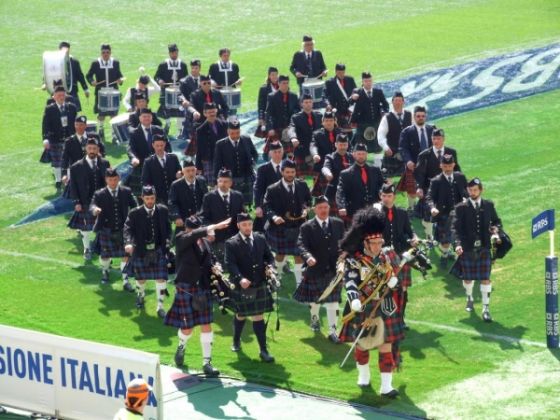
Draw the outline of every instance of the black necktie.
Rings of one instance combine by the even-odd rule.
[[[114,199],[115,198],[116,200],[117,196],[117,190],[112,190],[111,193]]]
[[[228,200],[228,194],[224,194],[226,195],[223,195],[223,200],[226,206],[227,207],[229,203]]]
[[[450,176],[447,178],[449,183],[452,184],[453,182],[453,178]]]
[[[251,251],[253,247],[253,246],[252,242],[251,237],[247,237],[245,240],[245,241],[248,246]]]
[[[149,209],[148,212],[148,217],[151,218],[152,218],[154,210],[153,209]]]
[[[281,177],[280,166],[281,165],[276,165],[276,173],[278,177]]]
[[[288,184],[289,194],[292,199],[294,195],[293,186],[291,183],[289,186]]]
[[[326,221],[323,221],[322,224],[322,228],[325,234],[326,233],[328,232],[328,225]]]
[[[476,202],[475,205],[475,209],[478,213],[480,209],[480,205],[479,202]]]
[[[423,128],[422,126],[421,130],[420,145],[421,151],[426,149],[428,146],[426,138],[424,126]]]
[[[441,162],[442,158],[442,152],[443,151],[439,150],[437,152],[438,161]]]

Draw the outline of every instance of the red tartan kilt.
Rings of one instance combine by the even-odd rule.
[[[183,329],[190,329],[198,325],[205,325],[213,322],[213,318],[212,297],[210,291],[202,289],[194,285],[181,284],[176,286],[176,291],[173,304],[167,313],[163,324]],[[197,311],[192,308],[192,296],[205,296],[207,301],[205,307]]]
[[[402,268],[400,272],[401,281],[400,282],[401,287],[411,287],[412,283],[412,271],[411,267],[407,264],[405,264]]]
[[[317,197],[325,194],[325,191],[328,184],[328,182],[325,177],[322,173],[320,173],[315,175],[314,180],[314,184],[311,193],[312,196]]]
[[[190,141],[187,146],[184,152],[185,156],[195,156],[197,152],[197,145],[196,130],[193,129],[190,136]]]
[[[416,181],[414,177],[413,171],[406,168],[397,185],[397,191],[403,192],[407,192],[408,194],[412,195],[416,193]]]
[[[404,339],[404,327],[400,307],[398,307],[392,315],[388,316],[383,313],[379,308],[375,316],[381,316],[383,320],[385,329],[385,343],[394,343]],[[339,338],[342,342],[353,342],[359,333],[362,323],[372,310],[377,301],[374,300],[367,304],[365,310],[356,315],[353,319],[342,325]],[[344,310],[344,315],[350,311],[348,302]]]
[[[312,161],[308,162],[306,161],[306,157],[304,156],[294,156],[294,160],[296,165],[296,173],[297,177],[310,176],[316,175],[315,174],[313,170],[313,165]]]

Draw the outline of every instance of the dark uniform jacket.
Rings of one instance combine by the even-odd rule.
[[[309,149],[313,134],[313,132],[321,128],[322,120],[322,116],[320,112],[316,111],[311,111],[312,124],[309,124],[309,119],[308,114],[303,111],[299,112],[299,113],[292,115],[289,128],[289,138],[292,139],[297,138],[299,141],[299,145],[295,148],[294,153],[296,156],[303,157],[308,156],[310,153]]]
[[[264,199],[264,209],[266,213],[267,221],[264,229],[280,229],[286,227],[293,227],[301,225],[301,221],[288,221],[285,213],[289,212],[292,217],[300,216],[303,210],[309,208],[311,204],[311,196],[309,188],[304,180],[294,179],[294,199],[290,201],[290,196],[288,191],[284,186],[281,180],[269,186],[266,191]],[[277,225],[272,221],[275,216],[281,217],[285,220],[284,224]]]
[[[202,227],[189,232],[182,231],[177,234],[175,242],[176,252],[176,275],[175,284],[182,284],[197,285],[204,289],[209,289],[210,285],[210,281],[211,269],[216,260],[211,248],[210,244],[206,238],[207,234],[207,227]],[[202,246],[197,245],[199,238],[202,242]]]
[[[163,168],[157,155],[153,154],[145,160],[142,170],[142,185],[151,185],[155,187],[157,200],[162,203],[167,204],[168,198],[168,192],[171,185],[177,178],[177,172],[181,172],[181,167],[177,155],[170,153],[165,153],[165,164]]]
[[[346,152],[345,157],[345,161],[343,161],[343,156],[337,152],[333,152],[325,156],[323,167],[329,169],[332,175],[333,175],[333,179],[328,183],[325,190],[325,194],[329,200],[334,200],[338,186],[339,178],[341,172],[346,169],[353,165],[354,161],[352,154],[350,152]]]
[[[374,87],[372,90],[372,94],[369,98],[364,88],[356,89],[354,93],[358,94],[359,98],[355,101],[350,98],[350,104],[354,104],[354,110],[351,117],[351,122],[358,124],[378,125],[381,119],[383,113],[387,113],[389,110],[389,105],[382,90]]]
[[[103,188],[96,191],[91,202],[91,207],[99,207],[102,211],[97,217],[93,229],[94,233],[104,229],[109,229],[113,232],[122,230],[128,215],[129,211],[137,206],[137,202],[129,188],[124,186],[118,186],[116,200],[112,195],[108,187]]]
[[[62,112],[56,103],[52,103],[46,107],[43,115],[42,126],[43,139],[48,139],[50,144],[61,143],[68,137],[75,133],[75,129],[74,125],[77,113],[76,106],[70,102],[64,102]],[[66,127],[62,126],[63,117],[66,117]]]
[[[298,51],[294,53],[290,67],[290,70],[294,76],[299,72],[308,77],[318,77],[326,70],[326,66],[321,51],[313,50],[311,53],[311,60],[308,60],[304,51]],[[306,78],[302,77],[297,79],[297,82],[300,86]]]
[[[267,102],[266,113],[266,122],[267,130],[273,129],[276,131],[280,131],[286,128],[290,123],[292,115],[293,115],[300,111],[300,107],[298,98],[296,94],[291,92],[286,93],[287,102],[284,102],[284,94],[280,91],[269,94]],[[280,136],[281,132],[277,132],[278,136]]]
[[[87,134],[85,131],[82,138],[78,138],[78,134],[74,134],[65,140],[62,158],[62,167],[64,171],[65,171],[77,161],[85,156],[85,150],[87,138]],[[99,145],[100,154],[103,158],[105,155],[105,147],[103,142],[100,142]]]
[[[281,173],[277,172],[272,161],[270,161],[259,166],[256,173],[256,177],[254,185],[254,201],[256,207],[262,207],[263,203],[264,196],[268,187],[282,178]],[[281,166],[281,163],[278,165]]]
[[[225,262],[226,268],[230,275],[230,279],[239,287],[240,279],[245,278],[252,282],[251,287],[256,287],[266,283],[265,267],[274,263],[274,258],[265,238],[261,233],[253,232],[252,248],[247,244],[240,233],[227,240],[225,246]]]
[[[419,153],[414,174],[415,178],[419,187],[426,193],[429,187],[431,179],[442,172],[440,166],[440,162],[432,147],[431,147]],[[457,158],[456,150],[449,147],[443,147],[442,156],[449,154],[453,156],[456,163],[455,165],[455,169],[460,172],[460,167]]]
[[[202,217],[206,225],[218,223],[228,218],[232,218],[231,224],[228,228],[216,231],[216,242],[222,242],[234,235],[238,232],[236,218],[238,214],[244,212],[243,195],[238,191],[230,189],[228,193],[228,206],[224,201],[217,188],[209,192],[204,196],[203,200]]]
[[[468,198],[466,177],[461,173],[457,171],[453,173],[453,181],[451,185],[443,173],[438,175],[431,180],[430,186],[426,195],[426,203],[430,210],[436,208],[439,212],[438,216],[431,218],[436,222],[442,216],[449,215],[456,205],[461,202],[464,198]]]
[[[246,178],[254,177],[254,165],[258,157],[257,151],[250,137],[242,134],[238,141],[237,147],[234,147],[228,136],[218,141],[215,146],[214,159],[214,171],[216,179],[220,170],[224,168],[231,170],[233,178],[241,177]]]
[[[330,106],[337,109],[337,113],[347,113],[350,105],[349,99],[353,92],[357,87],[354,78],[350,76],[344,76],[344,85],[343,89],[346,95],[343,94],[337,82],[338,78],[336,76],[329,79],[325,82],[324,98],[327,106]]]
[[[383,233],[384,245],[386,247],[393,247],[398,254],[401,254],[410,248],[408,241],[413,238],[414,234],[407,211],[399,207],[393,206],[393,218],[390,222],[388,217],[389,209],[379,203],[375,206],[381,206],[382,210],[385,215],[385,229]]]
[[[367,184],[364,184],[361,177],[361,167],[355,164],[340,173],[338,186],[336,194],[336,201],[338,209],[346,209],[348,215],[351,216],[357,211],[367,205],[371,205],[379,201],[379,192],[383,184],[383,177],[379,168],[373,166],[365,165],[367,173]]]
[[[315,216],[313,219],[306,222],[300,227],[300,231],[298,239],[298,246],[305,265],[305,276],[312,278],[321,276],[327,273],[334,273],[336,269],[336,264],[340,253],[339,242],[343,237],[345,230],[344,222],[336,217],[328,217],[327,224],[328,222],[327,233],[323,229]],[[318,262],[313,266],[307,266],[307,260],[312,257]]]
[[[319,172],[322,168],[324,164],[326,155],[336,152],[336,148],[335,143],[337,135],[340,134],[341,130],[335,127],[332,132],[328,132],[325,128],[321,128],[317,130],[313,133],[311,142],[309,148],[311,156],[319,155],[321,158],[320,162],[314,163],[314,171]],[[331,137],[330,133],[332,133],[332,142],[330,139]]]
[[[230,61],[228,64],[227,68],[223,68],[221,61],[210,65],[208,73],[210,77],[217,85],[221,87],[226,86],[230,86],[239,80],[239,68],[238,64]],[[227,73],[227,84],[226,81],[226,71]]]
[[[399,150],[402,159],[405,164],[410,161],[416,164],[419,153],[423,150],[420,150],[420,140],[416,125],[410,125],[401,131],[399,142]],[[426,138],[428,148],[432,147],[432,142],[431,138],[432,136],[433,126],[425,124]]]
[[[154,208],[155,209],[152,218],[149,217],[144,205],[139,206],[131,210],[125,222],[123,234],[126,245],[130,244],[134,246],[133,257],[143,258],[146,253],[146,244],[154,244],[156,249],[160,249],[164,253],[169,243],[171,232],[171,226],[169,220],[168,211],[167,207],[161,204],[156,204]]]
[[[171,220],[175,220],[178,218],[185,219],[200,212],[202,208],[203,198],[208,191],[208,187],[205,178],[201,176],[196,176],[195,183],[195,190],[194,194],[188,185],[184,177],[180,179],[175,180],[171,185],[169,192],[168,206]]]
[[[69,192],[70,198],[74,200],[75,204],[80,204],[86,210],[89,206],[94,193],[99,189],[105,187],[105,172],[110,166],[109,162],[103,158],[97,157],[97,163],[94,170],[91,168],[85,157],[72,165],[70,169],[70,185]]]
[[[204,121],[196,130],[197,147],[197,151],[195,163],[198,170],[203,171],[203,161],[213,161],[214,159],[215,146],[218,141],[219,140],[227,136],[227,123],[219,119],[215,120],[216,133],[213,129],[211,125],[208,121]]]
[[[491,249],[491,239],[490,228],[494,226],[501,227],[501,221],[498,216],[492,201],[481,199],[480,210],[477,212],[470,199],[460,203],[455,206],[455,216],[453,221],[452,228],[455,239],[455,246],[462,246],[463,250],[467,252],[473,251],[476,248],[480,248]],[[477,247],[477,241],[480,241],[480,246]]]

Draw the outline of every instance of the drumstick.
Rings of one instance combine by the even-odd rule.
[[[119,80],[114,80],[116,81],[114,81],[110,83],[109,82],[109,86],[113,84],[118,83]],[[122,77],[120,80],[122,82],[124,82],[126,79],[126,77]]]

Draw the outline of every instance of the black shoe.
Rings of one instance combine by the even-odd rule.
[[[102,270],[102,274],[101,281],[102,284],[105,285],[109,283],[109,271]]]
[[[394,389],[387,393],[381,393],[381,396],[384,397],[388,398],[393,399],[397,398],[399,395],[399,391],[395,389]]]
[[[275,360],[273,356],[268,353],[268,351],[264,350],[259,353],[260,358],[263,362],[268,363],[273,363]]]
[[[144,304],[144,297],[140,296],[137,296],[136,303],[136,307],[139,309],[144,309],[145,305]]]
[[[491,323],[493,320],[488,308],[485,308],[482,313],[482,319],[486,322]]]
[[[123,285],[123,290],[131,293],[135,291],[135,289],[129,282],[125,282]]]
[[[234,352],[239,352],[241,350],[241,346],[240,342],[236,342],[234,341],[231,347],[231,351]]]
[[[162,308],[161,308],[157,310],[157,316],[162,319],[166,317],[166,311]]]
[[[219,370],[214,368],[210,362],[208,362],[203,365],[203,371],[207,376],[211,376],[214,377],[219,376],[220,372]]]
[[[467,304],[466,302],[465,310],[468,312],[473,312],[474,308],[474,303],[472,299],[467,299]]]
[[[57,191],[57,192],[61,192],[62,188],[62,184],[61,182],[57,182],[55,183],[55,187]]]
[[[175,353],[174,360],[177,367],[179,367],[183,366],[184,362],[184,357],[185,349],[184,345],[179,345]]]
[[[447,267],[448,259],[450,257],[446,256],[441,256],[440,258],[440,262],[439,264],[441,268],[445,269]]]
[[[313,332],[319,332],[320,330],[320,322],[317,316],[312,316],[311,320],[310,327]]]
[[[362,389],[371,389],[371,383],[367,383],[369,384],[358,384],[358,388],[359,387]]]
[[[335,344],[340,344],[341,342],[339,338],[336,333],[330,333],[328,337],[329,341],[330,341]]]

